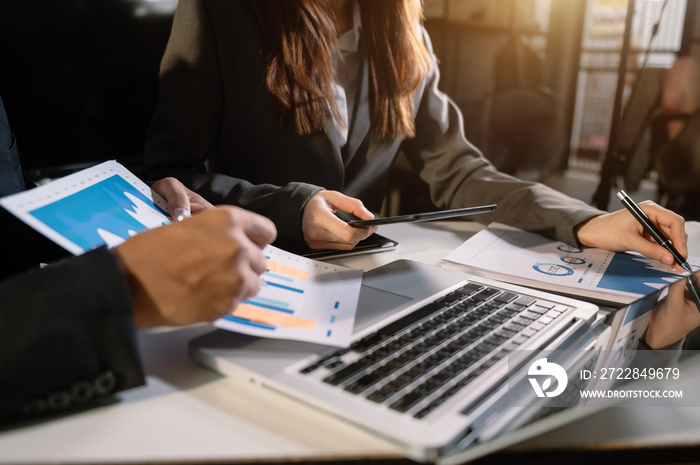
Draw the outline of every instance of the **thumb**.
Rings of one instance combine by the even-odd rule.
[[[190,216],[191,210],[191,205],[187,189],[178,181],[173,178],[166,178],[159,181],[153,185],[153,189],[161,195],[167,202],[170,215],[173,220],[178,221]]]
[[[350,213],[361,219],[366,220],[373,219],[374,215],[368,210],[359,199],[353,198],[340,193],[336,191],[324,191],[326,201],[335,209]]]

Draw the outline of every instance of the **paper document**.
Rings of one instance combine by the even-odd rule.
[[[614,253],[592,248],[581,249],[531,233],[500,224],[494,223],[478,233],[441,260],[441,266],[457,269],[481,276],[605,303],[626,304],[635,300],[641,295],[646,295],[680,278],[682,274],[673,271],[657,261],[633,253]],[[687,262],[696,270],[700,269],[700,259],[691,256]]]
[[[217,327],[256,336],[301,340],[330,345],[344,346],[349,343],[353,330],[361,283],[362,271],[309,259],[286,252],[273,246],[267,246],[264,250],[268,267],[261,277],[261,290],[256,296],[239,304],[230,315],[221,318],[214,323]]]
[[[73,254],[78,255],[103,245],[114,247],[140,231],[171,223],[167,213],[167,202],[125,167],[115,161],[109,161],[63,177],[41,186],[0,199],[0,205],[29,225]]]
[[[109,161],[61,178],[27,191],[0,198],[0,205],[29,225],[73,254],[78,255],[104,245],[115,247],[141,231],[169,224],[167,202],[126,168],[115,161]],[[230,315],[220,319],[215,323],[218,327],[256,336],[291,339],[341,346],[348,344],[352,335],[363,270],[356,270],[305,258],[268,245],[264,251],[267,259],[267,269],[261,277],[262,286],[258,295],[238,305]]]

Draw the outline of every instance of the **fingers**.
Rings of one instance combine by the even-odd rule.
[[[246,263],[243,267],[251,269],[254,273],[256,278],[254,287],[256,292],[259,285],[257,280],[257,276],[263,273],[266,268],[266,261],[262,251],[263,248],[275,240],[277,233],[274,223],[267,218],[252,212],[237,207],[229,206],[221,206],[216,210],[224,212],[229,216],[229,227],[232,237],[238,242],[240,251],[237,257],[237,264]]]
[[[635,236],[630,236],[627,241],[629,250],[635,251],[647,257],[658,261],[671,268],[682,270],[676,263],[671,253],[663,247],[659,245],[655,242],[640,235]]]
[[[273,222],[267,218],[255,213],[233,206],[220,206],[211,211],[227,217],[223,220],[214,218],[212,227],[217,228],[221,221],[225,221],[230,236],[238,243],[239,249],[243,251],[240,255],[250,262],[250,268],[258,275],[266,270],[266,262],[261,249],[274,241],[277,234],[276,228]],[[213,213],[201,214],[191,221],[205,221],[213,217]]]
[[[179,220],[189,216],[191,209],[190,198],[189,194],[191,193],[184,185],[174,178],[171,177],[160,180],[153,184],[152,189],[162,196],[168,202],[168,206],[170,214],[173,219]]]
[[[205,199],[200,195],[192,191],[185,186],[178,180],[172,177],[168,177],[160,180],[153,184],[152,189],[162,196],[168,203],[170,213],[172,218],[178,221],[200,212],[214,208],[214,205]]]
[[[195,214],[206,210],[215,208],[213,204],[208,201],[198,194],[188,189],[191,209],[191,213]]]
[[[320,191],[307,202],[302,215],[302,229],[306,243],[313,249],[327,249],[350,250],[360,241],[365,239],[376,231],[378,227],[360,228],[353,228],[333,214],[339,210],[349,212],[362,219],[370,219],[374,217],[364,206],[360,200],[349,197],[334,191]]]
[[[647,215],[671,241],[676,249],[682,256],[687,258],[687,235],[685,231],[685,221],[683,217],[650,201],[645,201],[638,204]]]
[[[241,211],[252,217],[249,222],[243,226],[247,236],[260,248],[262,248],[271,243],[276,239],[277,233],[276,227],[272,221],[265,217],[242,210]]]
[[[239,274],[240,282],[238,292],[230,309],[223,313],[227,313],[239,303],[244,300],[253,297],[258,293],[260,286],[260,275],[266,270],[266,260],[261,250],[259,249],[250,242],[247,244],[241,241],[241,248],[237,254],[234,263],[234,270]]]
[[[639,204],[640,207],[649,218],[658,228],[671,242],[673,246],[683,257],[687,258],[687,235],[685,232],[685,221],[681,216],[650,201],[644,201]],[[656,260],[680,272],[684,272],[683,268],[677,263],[673,255],[664,247],[660,245],[654,240],[641,228],[643,241],[640,236],[632,238],[633,250],[637,251],[648,257]]]
[[[318,193],[326,200],[333,211],[339,210],[350,213],[364,220],[369,220],[374,218],[374,216],[370,211],[366,209],[362,202],[358,199],[347,196],[336,191],[322,191]]]
[[[180,325],[212,320],[224,315],[241,301],[256,294],[260,284],[260,274],[266,270],[266,261],[261,249],[275,238],[276,232],[272,222],[262,216],[234,207],[221,207],[198,214],[187,220],[166,227],[153,229],[134,236],[114,250],[126,274],[130,289],[135,322],[139,328],[161,325]]]
[[[665,248],[654,241],[645,230],[643,226],[624,208],[615,212],[595,217],[578,226],[576,231],[578,239],[582,245],[595,247],[615,252],[635,251],[660,262],[680,272],[684,270],[676,263],[672,254]],[[683,257],[687,257],[687,235],[685,231],[685,222],[682,217],[650,201],[645,201],[638,204],[649,218],[670,241]]]
[[[646,342],[652,349],[661,349],[675,344],[700,325],[700,314],[694,302],[690,297],[686,287],[685,280],[682,279],[670,285],[666,297],[657,304],[652,312],[645,335]]]

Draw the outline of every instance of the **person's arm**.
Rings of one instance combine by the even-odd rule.
[[[644,342],[650,349],[659,349],[678,348],[685,337],[700,326],[700,312],[694,301],[690,297],[686,288],[685,279],[681,279],[669,286],[667,296],[657,304],[652,311],[644,337]],[[699,272],[696,277],[700,276]]]
[[[0,423],[50,413],[59,413],[77,407],[91,406],[115,392],[143,384],[144,376],[139,360],[134,331],[158,325],[183,325],[203,321],[212,321],[232,310],[240,301],[257,293],[260,274],[265,270],[265,260],[261,249],[275,238],[276,231],[270,220],[232,206],[206,210],[184,221],[139,233],[111,251],[103,247],[0,283],[0,380]]]
[[[584,246],[595,247],[616,252],[635,251],[665,264],[670,268],[674,268],[680,272],[684,272],[683,268],[676,263],[672,254],[653,240],[638,221],[627,211],[623,209],[615,212],[601,215],[586,221],[576,227],[575,231],[579,242]],[[650,201],[640,202],[640,207],[649,218],[671,241],[676,249],[683,257],[687,257],[687,235],[685,231],[685,222],[682,217]]]
[[[12,419],[18,420],[43,414],[58,413],[74,408],[88,406],[106,398],[115,392],[144,384],[144,376],[137,350],[134,325],[127,284],[118,261],[112,253],[103,247],[32,272],[3,281],[0,285],[0,378],[0,422]]]
[[[214,204],[235,205],[261,214],[271,219],[283,233],[280,237],[279,247],[297,249],[304,244],[301,223],[302,212],[306,204],[322,187],[295,181],[286,185],[254,184],[243,179],[207,171],[205,161],[212,155],[222,128],[224,103],[229,96],[224,95],[217,49],[217,40],[224,40],[216,37],[207,3],[201,0],[181,0],[178,5],[169,41],[161,65],[159,84],[159,98],[148,132],[144,154],[144,178],[149,181],[170,177],[176,178]],[[217,154],[221,157],[236,157],[237,153]]]
[[[429,185],[433,202],[441,208],[455,208],[495,203],[499,206],[494,213],[475,217],[479,221],[485,223],[496,221],[562,241],[575,246],[595,247],[616,252],[635,251],[673,267],[673,259],[669,252],[648,238],[636,220],[624,209],[611,213],[604,212],[539,183],[523,181],[499,172],[465,139],[462,114],[454,103],[438,89],[439,70],[426,32],[424,36],[432,57],[432,68],[423,90],[416,117],[416,137],[405,142],[402,147],[413,167]],[[641,204],[647,214],[668,236],[681,254],[686,255],[684,223],[681,217],[651,202]]]
[[[535,232],[574,245],[578,244],[574,230],[575,226],[604,212],[538,183],[523,181],[497,171],[466,138],[463,127],[463,118],[461,112],[452,100],[438,89],[439,79],[439,69],[427,33],[424,33],[425,41],[431,54],[432,64],[429,75],[416,93],[416,137],[405,141],[402,148],[413,168],[430,187],[431,201],[440,208],[456,208],[496,203],[498,207],[494,213],[474,217],[478,222],[486,223],[497,221],[522,229]]]

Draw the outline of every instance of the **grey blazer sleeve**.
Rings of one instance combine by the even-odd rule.
[[[200,0],[181,0],[178,5],[169,42],[161,63],[159,99],[148,133],[144,156],[144,178],[153,181],[169,176],[175,177],[213,203],[236,205],[269,217],[285,233],[279,236],[289,239],[288,244],[275,243],[283,247],[293,244],[303,244],[301,225],[301,212],[309,198],[322,188],[310,184],[295,182],[280,186],[271,184],[254,184],[248,181],[216,172],[214,165],[209,172],[205,167],[205,162],[212,157],[223,127],[225,100],[245,94],[244,90],[231,88],[232,83],[222,83],[216,33],[207,2]],[[237,157],[236,153],[216,154],[220,157]]]
[[[402,148],[413,168],[429,184],[432,200],[437,207],[452,208],[498,203],[495,213],[474,217],[479,221],[485,223],[496,221],[537,233],[575,245],[577,241],[573,231],[575,226],[588,219],[604,213],[588,205],[538,183],[525,182],[497,171],[465,137],[461,112],[450,98],[438,89],[439,69],[428,35],[424,33],[425,40],[431,55],[432,64],[430,73],[423,85],[421,99],[417,103],[416,126],[417,136],[403,143]]]
[[[114,255],[104,247],[30,273],[14,277],[0,283],[0,409],[0,423],[67,411],[72,409],[93,405],[108,398],[115,392],[144,384],[144,376],[138,353],[127,283]]]

